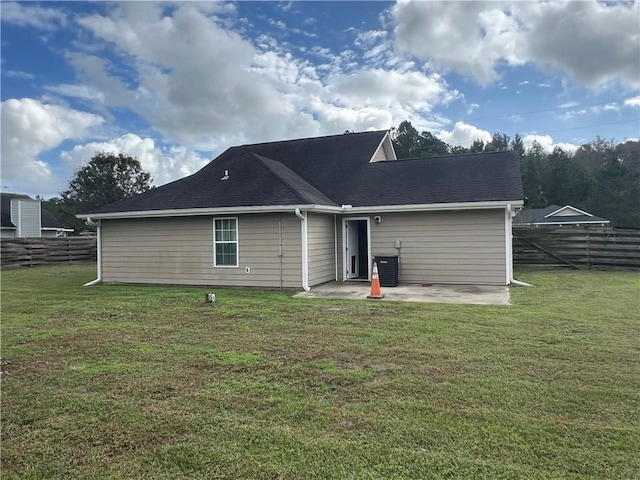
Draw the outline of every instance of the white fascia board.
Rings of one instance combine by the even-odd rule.
[[[462,210],[483,209],[503,209],[510,205],[513,207],[523,206],[523,201],[493,201],[491,202],[472,202],[450,203],[425,204],[405,205],[387,205],[358,207],[344,208],[342,213],[367,213],[390,212],[432,211]]]
[[[571,225],[594,224],[607,224],[611,222],[607,220],[599,220],[601,221],[593,220],[589,220],[587,221],[565,222],[561,221],[555,222],[542,222],[530,224],[521,224],[524,225],[545,226],[546,225]]]
[[[434,211],[488,209],[505,208],[509,205],[516,207],[523,205],[523,201],[493,201],[489,202],[472,202],[425,204],[364,206],[363,207],[314,205],[266,206],[236,207],[206,208],[159,210],[94,214],[77,214],[76,218],[97,220],[104,219],[146,218],[161,217],[194,216],[263,213],[292,213],[296,210],[323,213],[338,213],[345,214],[391,212]]]
[[[547,217],[553,216],[566,209],[570,209],[580,213],[587,216],[592,217],[593,215],[587,212],[581,210],[575,207],[568,205],[564,206],[559,209],[546,215],[544,218],[549,218]]]
[[[340,207],[322,205],[289,205],[287,206],[256,206],[205,208],[155,210],[141,211],[121,212],[90,214],[82,214],[76,215],[77,218],[84,219],[114,219],[137,218],[164,217],[189,216],[221,215],[249,213],[291,213],[298,209],[302,211],[311,211],[323,213],[338,213],[344,210]]]

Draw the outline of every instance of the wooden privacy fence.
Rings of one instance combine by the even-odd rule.
[[[591,227],[587,228],[575,227],[542,228],[513,226],[513,259],[516,266],[565,266],[582,269],[631,268],[640,269],[640,229],[619,229],[608,227]]]
[[[48,265],[52,264],[88,262],[95,262],[97,258],[97,242],[95,237],[59,237],[57,238],[6,238],[0,239],[0,256],[2,268],[26,266]]]

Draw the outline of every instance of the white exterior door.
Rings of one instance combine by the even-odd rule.
[[[358,218],[351,218],[343,220],[344,249],[343,253],[344,265],[344,280],[355,279],[368,280],[370,277],[370,238],[369,217],[360,217]]]
[[[358,235],[358,228],[357,221],[346,221],[346,239],[347,275],[347,279],[354,279],[359,277],[359,251],[358,246],[359,242]]]

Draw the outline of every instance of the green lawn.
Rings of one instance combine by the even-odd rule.
[[[291,293],[213,289],[218,296],[215,306],[202,305],[207,288],[114,286],[81,287],[96,275],[92,266],[68,266],[2,271],[2,479],[142,478],[161,479],[237,478],[242,479],[411,479],[424,478],[549,479],[640,479],[640,275],[628,272],[524,271],[516,277],[537,287],[511,289],[515,306],[475,306],[305,299],[292,299]]]

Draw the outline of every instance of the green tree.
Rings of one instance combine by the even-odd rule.
[[[451,148],[447,143],[439,139],[428,131],[423,131],[418,139],[419,143],[417,150],[418,156],[421,157],[438,156],[449,155]]]
[[[396,128],[392,129],[392,138],[394,149],[398,158],[413,158],[420,155],[416,155],[420,143],[419,134],[410,122],[405,120]]]
[[[471,153],[480,153],[484,151],[485,145],[483,141],[479,139],[475,139],[477,140],[474,140],[469,149],[470,154]]]
[[[62,193],[62,199],[65,203],[74,208],[77,213],[85,213],[102,206],[146,191],[153,187],[150,173],[144,171],[138,159],[121,153],[115,154],[99,152],[91,159],[89,163],[78,170],[70,182],[69,188]]]
[[[428,131],[418,132],[409,121],[403,121],[392,133],[392,139],[395,151],[398,158],[414,158],[446,155],[450,153],[451,147],[445,142],[441,140]]]
[[[595,172],[609,162],[617,158],[615,151],[615,145],[613,141],[607,141],[598,135],[596,139],[591,142],[581,145],[574,154],[575,159],[587,167],[590,171]]]
[[[74,206],[66,202],[61,197],[53,197],[47,200],[42,199],[41,204],[42,208],[48,211],[64,225],[73,229],[77,233],[87,228],[86,227],[84,220],[79,219],[75,216],[77,212]]]
[[[499,133],[500,132],[495,132],[492,137],[491,141],[488,142],[484,147],[484,151],[488,152],[495,151],[502,151],[509,150],[509,144],[510,140],[508,135]]]
[[[635,227],[640,227],[640,176],[622,162],[618,161],[607,163],[596,172],[595,179],[595,187],[588,203],[589,211],[599,216],[609,219],[614,226]]]
[[[522,159],[525,153],[525,149],[522,137],[517,133],[516,133],[510,145],[510,150],[515,151],[518,156],[521,160]]]
[[[526,152],[521,161],[521,171],[524,195],[528,198],[528,208],[543,208],[549,204],[547,196],[548,189],[547,184],[549,165],[548,158],[542,147],[538,142],[534,141]]]
[[[633,141],[629,140],[624,143],[621,143],[615,146],[615,155],[617,160],[618,160],[630,170],[630,172],[637,176],[640,176],[640,141]]]
[[[455,146],[450,146],[450,153],[454,155],[465,154],[469,153],[469,149],[466,148],[462,146],[457,145]]]

